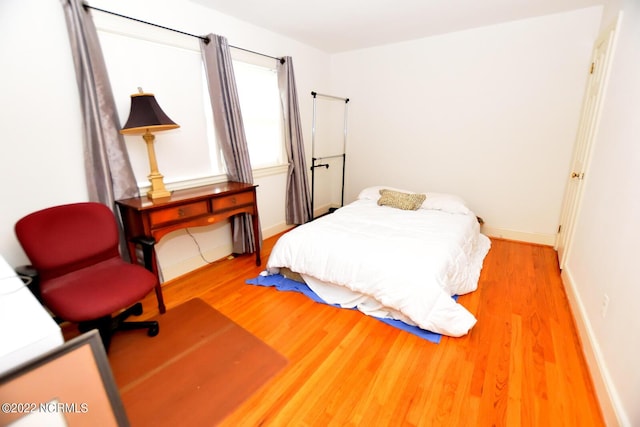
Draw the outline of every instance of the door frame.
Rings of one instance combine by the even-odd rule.
[[[603,30],[596,40],[593,48],[590,68],[583,99],[580,119],[569,174],[566,184],[561,213],[560,224],[556,237],[555,248],[558,254],[559,269],[563,269],[572,246],[576,218],[579,216],[586,175],[594,145],[594,141],[598,133],[603,101],[606,95],[611,65],[617,40],[617,36],[622,17],[621,12],[615,21]],[[596,76],[592,66],[601,67],[602,74],[596,90],[596,104],[592,113],[587,117],[589,97],[592,90],[593,80]],[[580,150],[581,129],[590,129],[585,136],[584,149]],[[601,64],[595,62],[601,45],[605,46]],[[572,186],[576,187],[572,192]],[[580,169],[575,167],[581,165]]]

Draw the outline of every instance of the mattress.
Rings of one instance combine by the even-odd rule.
[[[330,214],[298,227],[283,235],[274,246],[267,263],[267,274],[274,274],[289,271],[298,274],[311,289],[328,303],[359,309],[366,314],[400,320],[427,330],[451,336],[461,336],[467,333],[477,321],[474,315],[451,297],[476,291],[483,261],[490,247],[490,240],[481,233],[477,218],[458,197],[437,193],[426,193],[426,200],[417,210],[407,210],[378,204],[380,186],[363,190],[354,202]]]

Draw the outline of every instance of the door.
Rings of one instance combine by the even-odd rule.
[[[589,74],[573,155],[571,169],[566,186],[560,223],[556,243],[560,268],[563,268],[570,249],[575,219],[578,213],[584,180],[594,139],[598,126],[602,100],[610,66],[616,32],[620,17],[617,22],[600,35],[594,46]]]

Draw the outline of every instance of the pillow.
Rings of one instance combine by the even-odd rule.
[[[387,190],[396,191],[406,193],[411,193],[411,191],[404,190],[391,187],[377,186],[372,186],[374,187],[369,187],[362,190],[358,196],[358,200],[372,200],[376,201],[381,197],[380,190]]]
[[[438,210],[454,214],[470,214],[471,210],[466,205],[464,201],[459,197],[454,195],[441,193],[434,193],[428,192],[426,199],[422,204],[421,209],[434,210]]]
[[[426,195],[424,194],[416,194],[406,193],[385,189],[379,190],[380,196],[377,202],[378,205],[383,206],[387,206],[404,210],[416,210],[421,207],[422,203],[425,201]]]
[[[468,214],[472,212],[466,205],[463,199],[457,196],[451,194],[427,192],[426,194],[426,198],[420,207],[420,209],[432,210],[438,210],[455,214]],[[412,193],[409,191],[390,187],[374,186],[363,189],[358,196],[358,199],[363,200],[372,200],[377,201],[381,198],[380,190],[388,190],[406,193]]]

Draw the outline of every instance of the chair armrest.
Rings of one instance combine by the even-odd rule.
[[[39,272],[31,265],[23,265],[15,268],[16,274],[20,277],[31,292],[42,305],[46,307],[44,303],[41,298],[40,287],[40,279]],[[52,314],[51,313],[52,318],[59,324],[63,322],[64,320]]]
[[[131,238],[131,241],[135,243],[140,244],[144,247],[147,246],[151,247],[155,246],[156,242],[154,238],[153,237],[140,236]]]
[[[131,239],[132,242],[140,245],[142,249],[144,262],[144,267],[151,272],[154,272],[153,263],[154,255],[153,257],[153,252],[156,242],[153,237],[139,236]]]
[[[16,274],[21,278],[24,283],[34,295],[40,301],[39,272],[32,266],[30,265],[23,265],[15,268]]]

